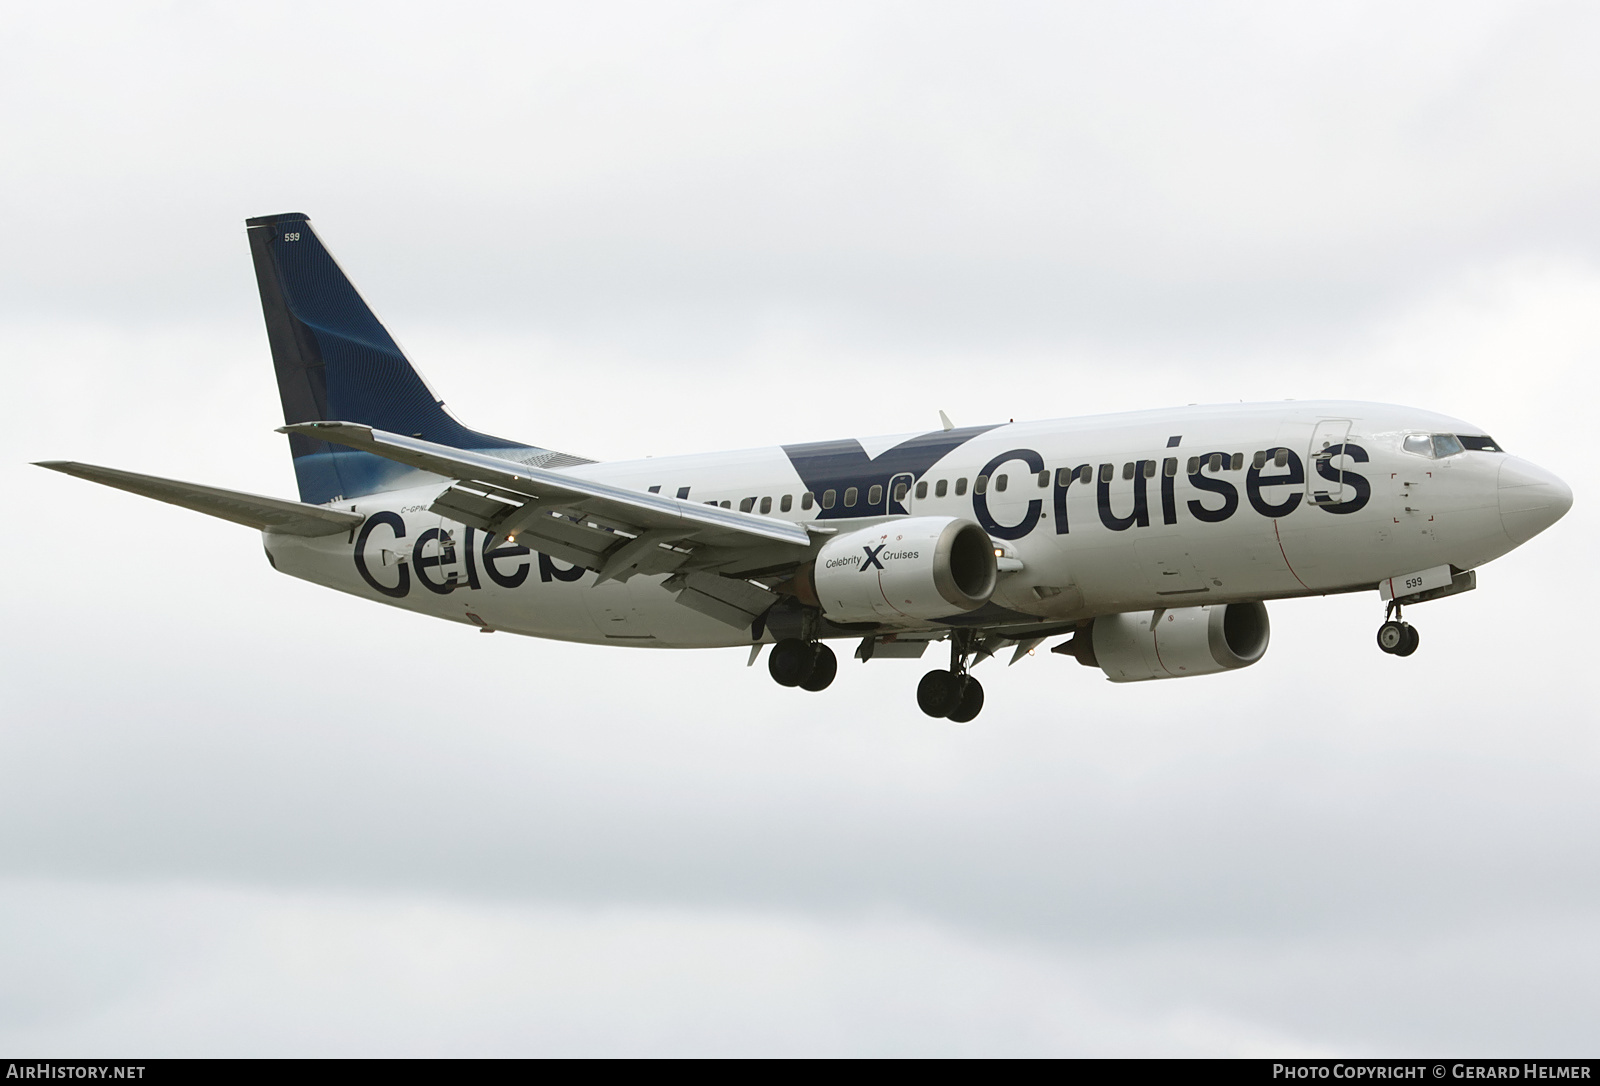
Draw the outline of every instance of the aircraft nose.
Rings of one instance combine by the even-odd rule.
[[[1527,461],[1508,456],[1498,474],[1498,501],[1503,528],[1514,544],[1520,545],[1558,521],[1572,506],[1572,491],[1563,481],[1553,474]]]

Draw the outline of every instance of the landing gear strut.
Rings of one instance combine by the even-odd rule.
[[[951,664],[949,670],[936,670],[928,672],[919,683],[917,694],[918,705],[926,715],[936,718],[946,718],[956,723],[966,723],[975,718],[983,708],[984,696],[981,684],[969,674],[967,660],[973,648],[971,635],[963,630],[951,634]]]
[[[1420,642],[1420,636],[1415,628],[1402,620],[1401,606],[1398,602],[1391,600],[1386,609],[1386,621],[1380,626],[1377,636],[1378,647],[1385,653],[1405,657],[1415,652]]]
[[[769,673],[776,682],[787,687],[797,687],[810,691],[821,691],[831,684],[837,674],[837,659],[831,648],[820,642],[803,640],[799,638],[787,638],[777,642],[769,655]]]

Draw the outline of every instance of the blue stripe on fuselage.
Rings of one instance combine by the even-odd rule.
[[[808,490],[819,496],[829,490],[844,491],[854,486],[860,495],[856,504],[848,509],[838,502],[833,509],[818,509],[818,519],[834,519],[903,514],[907,511],[893,502],[888,486],[894,477],[907,473],[917,480],[947,454],[979,435],[996,428],[999,423],[930,432],[910,439],[883,452],[876,457],[869,457],[859,440],[851,439],[783,446],[783,450]],[[867,501],[871,486],[884,487],[881,499],[875,504]]]

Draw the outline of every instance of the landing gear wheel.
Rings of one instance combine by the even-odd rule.
[[[1406,657],[1415,652],[1420,642],[1420,636],[1416,628],[1407,623],[1403,623],[1404,631],[1404,639],[1402,645],[1393,651],[1396,656]]]
[[[969,676],[965,678],[958,702],[955,708],[946,715],[952,722],[964,724],[974,719],[982,709],[984,702],[984,694],[981,684],[974,678]]]
[[[1406,623],[1391,620],[1385,622],[1381,625],[1377,634],[1377,643],[1381,650],[1389,654],[1404,654],[1400,652],[1408,642],[1406,631],[1409,627]]]
[[[811,670],[813,658],[813,646],[798,638],[787,638],[777,642],[769,654],[769,674],[778,684],[788,687],[798,686],[806,679]]]
[[[837,673],[837,657],[828,645],[817,643],[811,647],[814,651],[814,658],[809,675],[798,684],[805,690],[815,692],[823,690],[831,684]]]
[[[918,705],[925,714],[934,718],[944,718],[960,706],[962,689],[956,676],[949,671],[935,670],[927,673],[919,683],[917,694]]]

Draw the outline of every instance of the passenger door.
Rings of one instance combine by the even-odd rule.
[[[1343,472],[1349,462],[1342,456],[1330,456],[1328,450],[1344,446],[1352,424],[1349,419],[1325,419],[1318,422],[1314,428],[1305,459],[1306,467],[1305,499],[1311,505],[1337,505],[1356,496],[1353,488],[1346,487],[1342,480]],[[1328,470],[1338,478],[1330,480],[1322,473]]]

